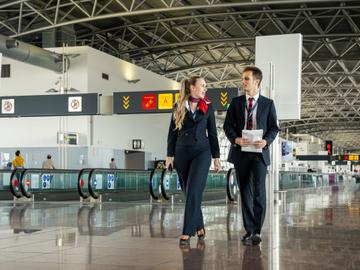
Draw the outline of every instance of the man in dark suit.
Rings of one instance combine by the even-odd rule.
[[[232,145],[229,154],[228,161],[234,164],[241,197],[243,221],[246,233],[242,238],[243,244],[253,244],[258,245],[261,241],[261,229],[264,221],[266,208],[266,196],[265,183],[267,168],[270,162],[269,146],[276,137],[279,130],[274,102],[270,99],[259,94],[259,88],[262,78],[262,73],[260,69],[256,67],[246,67],[243,72],[242,79],[243,90],[246,94],[233,99],[228,109],[223,128],[227,137]],[[263,139],[252,142],[247,139],[242,137],[242,130],[246,130],[263,129]],[[261,153],[242,151],[242,147],[250,146],[251,145],[258,149],[262,149]]]

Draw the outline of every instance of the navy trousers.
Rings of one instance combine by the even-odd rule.
[[[209,169],[211,162],[211,154],[210,149],[206,148],[198,149],[195,147],[178,147],[175,152],[174,159],[174,167],[175,167],[179,177],[181,187],[186,197],[184,217],[183,235],[195,236],[197,230],[204,228],[203,216],[201,211],[202,195],[205,188]]]
[[[266,209],[266,190],[265,183],[267,167],[262,158],[261,154],[255,153],[242,153],[241,157],[235,165],[236,174],[241,197],[243,221],[246,232],[260,234],[265,217]]]

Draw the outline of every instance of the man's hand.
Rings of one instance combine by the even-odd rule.
[[[235,143],[238,145],[243,146],[247,146],[251,145],[251,143],[249,139],[241,138],[242,137],[238,137],[235,139]]]
[[[254,144],[257,149],[261,149],[265,147],[267,143],[267,141],[265,140],[257,140],[259,141],[254,141],[253,146]]]

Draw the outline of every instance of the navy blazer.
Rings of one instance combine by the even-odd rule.
[[[167,156],[174,156],[176,147],[210,147],[211,153],[213,158],[219,158],[220,154],[219,143],[218,144],[216,125],[214,110],[211,103],[209,105],[206,114],[199,110],[197,110],[196,115],[194,120],[192,114],[188,111],[187,111],[184,119],[183,126],[180,130],[175,129],[175,122],[173,114],[171,120],[168,134],[167,147]]]
[[[228,161],[232,163],[239,161],[244,153],[241,150],[241,146],[235,144],[235,139],[238,137],[242,137],[242,131],[245,126],[245,124],[246,94],[233,99],[228,109],[223,128],[227,137],[232,145],[229,154]],[[268,98],[260,95],[258,101],[256,116],[256,128],[264,130],[263,137],[267,143],[262,152],[262,156],[265,164],[269,166],[270,162],[269,146],[276,137],[279,130],[274,102]]]

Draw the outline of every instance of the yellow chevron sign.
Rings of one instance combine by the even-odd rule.
[[[123,96],[123,107],[124,109],[128,109],[130,106],[130,96]]]
[[[228,92],[220,92],[220,101],[221,105],[225,107],[228,103]]]

